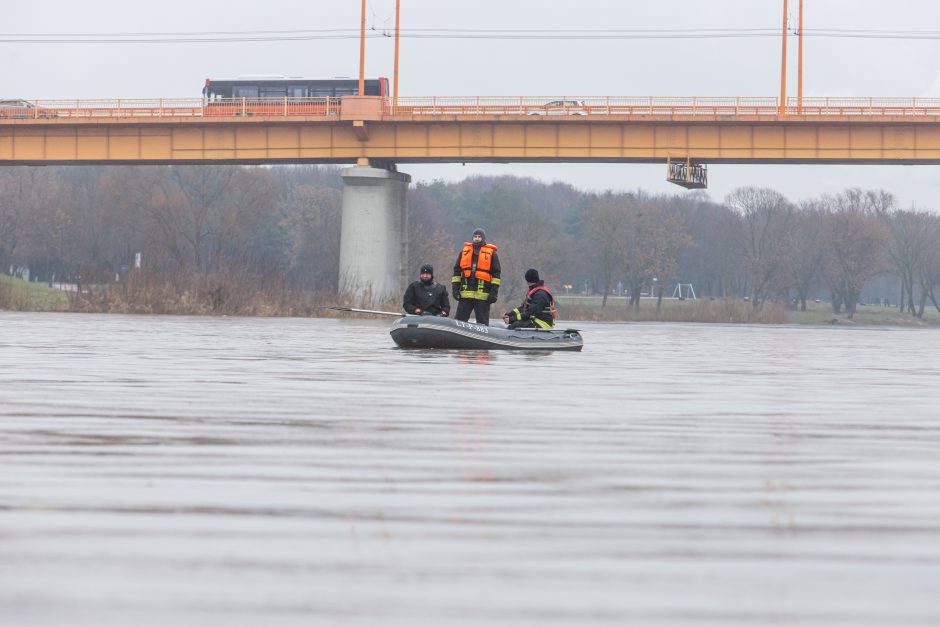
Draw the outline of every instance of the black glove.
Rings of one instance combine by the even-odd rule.
[[[457,283],[453,283],[452,286],[452,295],[455,300],[459,301],[460,299],[460,291],[459,284]]]
[[[497,301],[498,293],[498,288],[494,286],[495,287],[492,287],[487,300],[488,303],[494,303]]]

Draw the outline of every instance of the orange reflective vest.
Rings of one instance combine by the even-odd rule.
[[[484,244],[480,246],[478,255],[476,260],[473,259],[473,252],[474,248],[472,243],[465,243],[461,252],[459,263],[459,267],[463,278],[466,279],[472,276],[477,279],[488,282],[492,282],[493,278],[491,272],[492,259],[497,250],[497,246],[490,244]]]

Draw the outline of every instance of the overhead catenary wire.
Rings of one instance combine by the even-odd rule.
[[[319,29],[221,31],[159,32],[63,33],[0,33],[0,43],[17,44],[161,44],[184,43],[236,43],[357,39],[360,35],[357,29],[326,28]],[[633,29],[586,28],[578,29],[530,29],[411,28],[401,30],[400,37],[411,39],[474,39],[497,40],[596,40],[719,39],[777,37],[780,30],[772,28]],[[922,30],[850,29],[817,29],[804,29],[804,37],[829,38],[930,40],[940,39],[940,31]],[[390,31],[373,29],[365,36],[370,39],[392,37]]]

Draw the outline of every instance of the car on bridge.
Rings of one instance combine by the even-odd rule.
[[[576,100],[554,100],[546,103],[540,107],[529,112],[530,115],[587,115],[587,110],[584,101]]]
[[[38,106],[34,103],[21,99],[0,99],[0,118],[42,118],[55,117],[55,113]]]

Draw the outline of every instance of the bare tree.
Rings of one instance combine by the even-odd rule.
[[[64,261],[70,253],[74,243],[73,239],[74,227],[78,217],[70,208],[70,193],[62,184],[58,168],[19,168],[15,173],[11,199],[19,205],[20,226],[16,257],[30,266],[31,276],[49,278],[54,273],[61,276],[65,265]]]
[[[637,202],[627,214],[627,228],[625,260],[627,264],[625,270],[630,290],[630,305],[637,308],[640,303],[640,295],[643,288],[651,279],[656,278],[660,288],[657,294],[657,309],[661,308],[663,293],[667,282],[677,274],[679,252],[692,241],[685,230],[684,219],[679,212],[667,209],[653,201]]]
[[[222,206],[230,197],[231,184],[238,170],[236,166],[183,166],[170,169],[170,179],[171,185],[167,185],[165,193],[169,200],[168,206],[175,214],[179,230],[179,234],[188,245],[190,261],[197,270],[205,269],[210,259],[209,238],[218,228]]]
[[[936,309],[940,313],[940,303],[938,303],[937,287],[940,286],[940,248],[936,244],[940,239],[940,216],[933,214],[925,214],[924,239],[931,244],[926,247],[920,266],[918,282],[921,292],[921,305],[919,309],[918,316],[922,318],[925,304],[928,297]]]
[[[146,166],[127,169],[110,167],[102,178],[101,191],[104,202],[123,208],[118,215],[120,227],[132,238],[138,242],[135,252],[143,252],[148,269],[158,272],[170,272],[177,273],[187,267],[189,258],[185,248],[185,243],[180,235],[180,220],[177,212],[166,194],[168,173],[167,168]]]
[[[606,194],[595,201],[587,210],[587,216],[585,220],[585,234],[595,258],[600,275],[603,293],[602,306],[606,306],[607,300],[612,287],[613,277],[624,271],[629,230],[628,223],[628,211],[635,210],[632,199],[621,195]]]
[[[823,229],[827,250],[826,274],[833,297],[833,311],[838,314],[843,305],[849,318],[854,316],[862,289],[877,273],[881,267],[890,235],[880,213],[884,208],[885,195],[874,193],[867,193],[857,189],[851,189],[827,200],[828,210],[823,221]]]
[[[746,187],[735,190],[728,196],[726,203],[738,211],[742,219],[739,241],[740,250],[746,262],[752,306],[756,310],[772,294],[778,291],[786,285],[794,232],[794,207],[784,196],[772,189]]]
[[[678,273],[686,280],[694,284],[696,291],[700,294],[723,297],[741,293],[742,286],[747,282],[743,279],[742,260],[738,247],[741,224],[740,216],[728,207],[705,201],[682,203],[677,206],[684,216],[685,226],[691,241],[681,254]]]
[[[301,184],[288,191],[281,207],[279,223],[287,249],[288,277],[295,285],[317,291],[336,291],[339,269],[339,250],[341,227],[341,191],[334,189]]]
[[[268,250],[271,245],[278,246],[269,236],[275,227],[279,201],[278,188],[273,174],[268,168],[247,167],[236,170],[230,181],[224,204],[211,229],[212,251],[209,269],[214,272],[227,272],[229,268],[236,269],[242,274],[253,274],[266,283],[274,280],[273,274],[283,274],[282,257],[275,251]]]
[[[823,214],[817,202],[803,202],[794,217],[794,231],[791,240],[791,252],[787,269],[789,276],[789,284],[796,292],[800,310],[806,312],[808,295],[820,276],[824,258],[824,241],[821,227]]]
[[[655,224],[658,214],[658,207],[653,203],[634,203],[630,204],[625,213],[623,263],[623,269],[630,297],[629,302],[631,307],[639,307],[642,293],[655,275],[655,263],[653,257],[654,245],[649,240],[655,236]]]
[[[557,227],[553,224],[539,219],[534,210],[527,216],[522,212],[517,216],[518,220],[510,224],[504,224],[499,243],[499,256],[501,264],[501,274],[500,301],[507,303],[522,295],[527,287],[523,277],[526,270],[531,267],[538,269],[542,278],[551,284],[558,272],[563,254],[559,247],[560,241]]]
[[[677,213],[667,211],[661,208],[646,214],[649,218],[648,223],[648,232],[645,242],[649,247],[650,273],[659,278],[660,289],[657,299],[657,309],[661,309],[664,289],[668,281],[676,278],[679,253],[682,249],[690,244],[691,240],[685,229],[683,217]]]
[[[23,223],[23,212],[24,204],[21,197],[22,190],[13,168],[0,168],[0,271],[5,271],[10,263],[16,250],[19,239],[22,235]]]
[[[886,217],[891,236],[887,249],[888,256],[901,281],[901,292],[900,311],[906,310],[913,315],[918,316],[915,306],[914,286],[923,276],[924,265],[931,248],[936,243],[931,232],[931,215],[923,212],[899,210]],[[922,291],[920,314],[922,316],[927,294]]]

